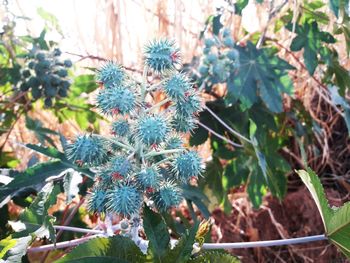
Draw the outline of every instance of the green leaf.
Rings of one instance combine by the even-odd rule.
[[[198,229],[199,223],[196,223],[191,229],[191,230],[181,237],[181,238],[174,248],[172,249],[169,248],[164,258],[163,262],[170,263],[178,263],[187,262],[187,261],[190,257],[193,249],[193,245],[195,242],[195,237]]]
[[[309,168],[306,170],[301,170],[297,171],[302,180],[307,187],[311,194],[317,206],[324,224],[326,235],[330,241],[334,244],[350,259],[350,202],[345,203],[341,208],[335,207],[330,208],[327,200],[320,180],[313,170]]]
[[[78,246],[65,256],[57,261],[57,263],[68,262],[110,262],[133,263],[146,262],[146,258],[132,240],[126,237],[120,236],[119,235],[108,238],[96,238],[89,241]]]
[[[200,126],[199,126],[195,129],[194,129],[193,133],[191,133],[190,141],[189,141],[191,146],[197,146],[203,144],[208,138],[208,131]]]
[[[71,171],[67,171],[67,174],[65,175],[63,184],[65,195],[66,193],[66,202],[67,204],[71,202],[74,197],[78,194],[79,190],[78,184],[82,183],[82,177],[80,173],[72,170]]]
[[[170,238],[167,227],[162,217],[158,214],[152,211],[149,207],[145,205],[143,212],[143,222],[144,230],[149,241],[149,248],[153,256],[154,262],[166,262],[162,260],[162,256],[163,257],[166,251],[169,246]]]
[[[92,172],[88,169],[79,167],[70,161],[66,158],[65,154],[52,147],[44,147],[32,144],[25,144],[26,147],[36,151],[37,152],[52,158],[59,159],[62,163],[62,164],[66,165],[67,169],[71,168],[86,175],[90,178],[94,178],[94,173]],[[63,144],[65,143],[62,137],[60,137]],[[65,145],[62,146],[65,147]]]
[[[60,27],[58,19],[52,14],[46,11],[41,7],[40,6],[37,10],[38,15],[50,24],[53,28],[57,30],[57,32],[63,35],[63,33]]]
[[[4,198],[9,195],[12,196],[18,191],[26,188],[30,188],[36,185],[41,184],[48,178],[52,176],[56,176],[68,168],[66,165],[59,161],[49,161],[49,162],[38,164],[31,167],[22,172],[10,170],[10,177],[15,178],[8,184],[0,187],[0,199],[2,202]]]
[[[17,241],[10,238],[7,238],[0,241],[0,259],[4,258],[5,255],[7,251],[8,251],[15,246],[17,242],[15,242]]]
[[[285,81],[289,79],[288,70],[294,69],[291,65],[274,54],[272,49],[258,49],[250,42],[248,42],[246,47],[236,46],[236,48],[239,52],[239,67],[237,71],[232,72],[227,83],[228,87],[228,94],[226,98],[231,103],[237,100],[241,102],[243,108],[249,108],[254,104],[258,102],[260,97],[269,109],[270,110],[277,113],[282,111],[282,94],[284,93],[291,94],[293,88],[291,81]]]
[[[304,62],[307,69],[310,75],[313,75],[314,72],[319,63],[318,60],[317,55],[320,51],[324,44],[325,43],[335,43],[336,41],[332,35],[327,32],[321,31],[319,30],[317,22],[313,21],[311,24],[306,22],[301,25],[295,25],[295,31],[297,35],[293,40],[290,47],[291,51],[298,51],[304,48],[303,57],[304,55]],[[292,31],[293,26],[290,22],[286,27],[288,30]]]
[[[235,10],[235,14],[240,15],[241,17],[243,9],[247,6],[249,1],[247,0],[237,0],[234,5],[235,9],[233,10]]]
[[[47,142],[46,141],[53,146],[55,146],[54,141],[47,135],[58,135],[60,134],[52,130],[42,127],[42,123],[38,120],[33,119],[26,115],[26,127],[30,130],[32,130],[37,138],[41,144],[45,144]]]
[[[223,25],[220,20],[221,20],[221,15],[216,15],[218,16],[214,16],[213,19],[212,24],[213,22],[213,34],[218,35],[220,31],[220,30],[223,26]]]
[[[326,222],[330,222],[329,221],[332,215],[332,211],[330,207],[329,206],[328,202],[319,178],[318,177],[309,167],[306,171],[302,170],[297,171],[298,174],[303,182],[309,190],[311,194],[311,195],[314,200],[321,215],[322,220],[327,232],[328,228]]]
[[[81,95],[83,92],[88,93],[90,93],[97,89],[98,87],[97,82],[96,84],[96,79],[94,74],[86,74],[84,75],[80,75],[75,78],[73,83],[70,88],[72,95],[77,96]]]
[[[218,263],[216,262],[225,263],[239,263],[240,261],[239,259],[233,256],[227,252],[223,251],[205,251],[199,255],[189,260],[188,263],[204,263],[202,262],[209,263]]]

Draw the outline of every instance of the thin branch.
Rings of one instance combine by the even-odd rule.
[[[58,249],[75,246],[80,244],[84,243],[89,240],[98,237],[103,237],[103,235],[91,235],[93,236],[88,236],[72,240],[69,241],[59,242],[55,244],[43,245],[44,246],[32,247],[28,248],[27,252],[32,253],[47,251],[51,250]]]
[[[252,144],[252,142],[244,136],[240,134],[240,133],[234,130],[226,123],[217,115],[208,107],[205,105],[204,104],[204,108],[216,119],[227,129],[234,135],[235,135],[240,138]]]
[[[152,107],[145,110],[146,113],[158,108],[171,101],[169,98],[167,98],[154,105]]]
[[[88,229],[75,227],[65,226],[56,225],[55,224],[54,229],[65,231],[68,231],[81,233],[92,234],[104,234],[105,232],[101,230]]]
[[[230,144],[235,147],[242,147],[244,146],[236,143],[235,143],[227,138],[219,134],[204,124],[198,121],[198,125],[209,131],[211,133],[217,137]]]
[[[143,156],[143,157],[148,158],[148,157],[152,157],[165,154],[171,154],[175,153],[182,152],[185,150],[183,149],[171,149],[169,150],[158,151],[153,151],[148,153]]]
[[[225,243],[215,243],[217,244],[205,243],[203,244],[202,249],[233,249],[246,248],[265,247],[276,246],[289,245],[307,243],[319,241],[327,240],[327,238],[324,234],[322,235],[317,235],[305,237],[293,238],[288,239],[272,240],[265,241],[247,242]]]

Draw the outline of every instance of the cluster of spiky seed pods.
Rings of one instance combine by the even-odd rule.
[[[62,60],[60,59],[61,51],[57,48],[51,51],[43,50],[36,50],[29,53],[27,57],[27,68],[21,71],[21,79],[20,90],[25,92],[30,90],[32,99],[36,100],[43,97],[45,106],[48,107],[52,107],[55,98],[60,98],[67,97],[68,90],[71,84],[68,78],[68,73],[67,69],[71,67],[72,63],[70,59]]]
[[[207,36],[204,40],[203,58],[198,68],[198,71],[202,80],[198,82],[206,81],[213,84],[222,83],[228,80],[231,71],[232,73],[239,68],[239,53],[235,47],[235,43],[231,35],[231,31],[227,28],[223,28],[219,35]]]
[[[92,134],[79,136],[72,144],[68,145],[66,151],[67,157],[78,165],[88,167],[93,167],[97,171],[94,185],[88,200],[88,207],[90,211],[98,213],[114,213],[128,217],[136,216],[140,213],[143,202],[155,207],[159,211],[165,211],[172,207],[176,206],[182,201],[181,185],[186,183],[199,176],[202,170],[202,164],[201,159],[195,150],[186,149],[183,138],[184,134],[193,130],[196,126],[197,113],[201,110],[201,102],[199,94],[192,86],[186,75],[177,71],[176,65],[180,63],[179,51],[173,41],[165,40],[151,42],[145,47],[144,58],[145,68],[142,81],[137,81],[133,78],[119,65],[113,62],[108,62],[98,71],[97,80],[101,85],[96,101],[101,112],[113,119],[111,130],[113,136],[107,137]],[[147,82],[147,73],[152,74],[162,80],[152,85]],[[165,99],[159,102],[154,101],[154,93],[161,93]]]

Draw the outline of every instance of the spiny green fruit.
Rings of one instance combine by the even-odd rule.
[[[87,135],[77,137],[74,143],[67,145],[66,152],[68,159],[80,166],[84,165],[84,164],[96,166],[106,162],[108,158],[107,153],[107,149],[109,145],[106,142],[106,141],[98,137]]]
[[[124,216],[131,216],[138,213],[141,207],[142,199],[140,193],[137,188],[132,186],[126,185],[118,185],[115,189],[108,192],[107,210]]]
[[[64,60],[63,65],[64,63],[64,66],[68,68],[72,67],[72,65],[73,65],[71,60],[67,59],[68,60]]]
[[[211,47],[215,45],[215,41],[214,40],[210,38],[206,38],[204,41],[205,46],[210,48]]]
[[[101,213],[105,211],[106,209],[106,198],[107,194],[104,190],[98,189],[94,189],[87,197],[87,207],[89,211],[96,213]]]
[[[232,38],[233,37],[227,36],[229,37],[225,37],[223,40],[223,44],[228,47],[234,47],[234,42]]]
[[[171,123],[174,129],[178,132],[185,133],[192,132],[197,126],[195,121],[193,117],[189,116],[187,116],[175,115],[173,118]]]
[[[141,171],[136,175],[136,179],[139,185],[149,193],[153,193],[159,186],[162,179],[162,178],[157,169],[158,168],[152,167],[147,167]]]
[[[68,71],[63,67],[70,67],[72,63],[68,60],[61,62],[58,57],[62,54],[58,48],[53,51],[40,50],[28,54],[28,69],[21,72],[22,82],[23,83],[27,82],[28,86],[21,84],[20,89],[23,91],[27,91],[31,88],[32,99],[37,100],[44,96],[44,103],[46,107],[53,107],[54,97],[60,98],[67,97],[67,92],[71,82],[66,78],[68,75]]]
[[[111,177],[116,181],[120,180],[124,178],[129,175],[132,171],[132,165],[130,161],[126,156],[117,156],[110,160],[109,164],[108,162],[108,167],[107,169]]]
[[[102,67],[98,72],[97,76],[97,80],[103,83],[104,87],[108,88],[112,87],[119,86],[122,84],[125,79],[126,75],[124,69],[118,64],[114,62],[111,61],[102,66]]]
[[[177,64],[180,64],[180,58],[179,51],[177,47],[175,47],[175,42],[167,39],[162,39],[164,40],[153,41],[146,45],[145,50],[145,64],[155,72],[158,73],[163,73],[166,71],[173,70]]]
[[[130,130],[130,126],[127,120],[125,119],[120,119],[114,122],[113,121],[112,127],[112,131],[114,135],[120,136],[122,137],[127,136]]]
[[[167,135],[170,129],[166,119],[161,116],[144,116],[146,117],[141,117],[139,121],[136,130],[137,128],[137,135],[141,142],[149,146],[150,146],[154,144],[159,144],[165,141]]]
[[[182,101],[177,101],[175,107],[176,105],[176,113],[181,116],[186,117],[190,117],[197,112],[199,112],[201,109],[200,96],[199,98],[198,94],[193,91],[194,92],[189,93],[186,98]]]
[[[191,85],[186,75],[185,75],[181,73],[177,73],[179,74],[175,74],[166,81],[164,85],[164,89],[169,98],[176,101],[179,100],[184,100],[186,96],[186,92],[187,93],[191,90]]]
[[[163,183],[162,184],[158,190],[153,194],[151,198],[154,202],[158,210],[162,212],[165,212],[172,207],[179,205],[179,204],[182,200],[181,193],[181,191],[175,183],[171,181],[167,181]]]
[[[128,114],[135,108],[136,104],[136,96],[130,88],[126,86],[113,86],[109,88],[101,89],[97,97],[97,103],[102,112],[103,113],[111,115],[124,114],[122,115]]]
[[[174,169],[173,168],[174,171],[177,175],[179,180],[186,182],[193,177],[198,177],[202,171],[201,164],[202,161],[197,152],[193,151],[188,151],[178,156],[175,160],[173,165]]]

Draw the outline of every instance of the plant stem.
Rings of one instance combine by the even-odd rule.
[[[134,151],[134,149],[129,145],[127,145],[112,138],[107,137],[96,134],[93,134],[93,136],[99,137],[103,139],[105,139],[117,145],[118,146],[130,151]]]
[[[183,149],[170,149],[172,150],[168,150],[158,151],[159,152],[153,151],[148,153],[144,155],[145,158],[150,157],[152,157],[165,154],[170,154],[175,153],[182,152],[185,150]]]
[[[235,147],[242,147],[244,146],[236,143],[235,143],[227,138],[219,134],[204,124],[198,121],[197,124],[207,130],[214,135],[219,138]]]
[[[233,134],[242,139],[250,143],[251,145],[252,143],[252,142],[244,136],[242,135],[238,132],[234,130],[226,123],[217,115],[208,107],[205,105],[204,104],[204,108],[216,119],[226,128]]]
[[[150,108],[146,109],[145,112],[146,113],[158,108],[167,103],[171,101],[169,98],[167,98],[154,105]]]
[[[150,86],[147,88],[145,89],[149,92],[152,91],[156,89],[165,82],[168,80],[166,79],[164,79],[159,82]]]
[[[144,101],[144,98],[145,100],[147,89],[146,91],[147,80],[148,68],[149,67],[145,66],[143,72],[142,78],[141,89],[141,100]]]
[[[75,227],[65,226],[57,225],[53,225],[54,229],[56,229],[64,231],[69,231],[81,233],[92,234],[104,234],[104,231],[100,230],[88,229]]]
[[[230,249],[245,248],[264,247],[290,245],[306,243],[327,240],[327,238],[324,234],[322,235],[317,235],[305,237],[293,238],[289,239],[271,240],[266,241],[246,242],[224,243],[203,243],[202,249],[206,250],[213,249]],[[97,237],[103,237],[103,235],[93,235],[73,240],[56,243],[56,246],[52,244],[29,248],[27,252],[39,252],[69,247],[75,246]]]
[[[216,244],[205,243],[203,244],[202,249],[227,249],[244,248],[265,247],[276,246],[289,245],[306,243],[318,241],[327,240],[327,237],[324,235],[315,235],[313,236],[303,237],[286,239],[276,240],[261,241],[251,242],[247,242],[225,243],[214,243]]]
[[[59,242],[55,244],[43,245],[44,246],[32,247],[28,248],[27,252],[41,252],[46,251],[63,248],[75,246],[85,242],[89,240],[97,237],[101,237],[101,235],[91,235],[93,236],[88,236],[72,240],[69,241]]]

